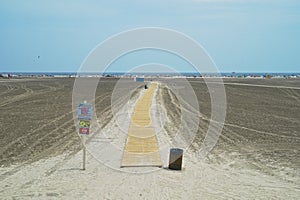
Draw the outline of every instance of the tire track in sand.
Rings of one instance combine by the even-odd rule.
[[[0,175],[0,181],[2,181],[6,179],[21,170],[25,166],[29,164],[34,160],[42,159],[43,158],[48,155],[53,151],[58,148],[62,148],[62,145],[66,147],[72,143],[73,141],[68,139],[74,136],[70,134],[66,134],[62,133],[61,135],[62,137],[53,145],[35,156],[24,162],[19,164],[14,168]],[[54,172],[55,172],[58,167],[61,166],[80,150],[79,148],[78,151],[74,151],[70,153],[68,153],[66,157],[61,161],[57,163],[52,167],[45,172],[45,174],[49,176],[50,175]],[[34,130],[34,132],[40,131],[41,130],[47,126],[51,125],[66,116],[73,113],[73,111],[75,111],[78,109],[73,109],[75,110],[71,111],[60,117],[55,119],[52,121]],[[106,92],[108,93],[103,93],[103,95],[97,97],[95,101],[101,97],[101,101],[97,102],[97,104],[103,102],[104,98],[109,96],[111,92]],[[19,139],[18,137],[18,141],[14,141],[11,143],[5,146],[6,150],[8,145],[11,146],[17,142],[24,138],[29,136],[29,134],[28,134],[23,136]],[[70,127],[74,126],[74,124],[70,122],[74,120],[73,119],[69,120],[62,125],[58,128],[57,129],[61,128],[69,123],[71,123]],[[45,139],[48,134],[42,137]],[[28,185],[31,181],[35,180],[32,180],[28,182],[27,181]],[[55,130],[50,132],[55,133]],[[0,154],[1,153],[5,151],[1,150]],[[68,128],[64,129],[68,131]],[[39,140],[42,141],[41,137]],[[108,112],[109,110],[105,111]],[[33,133],[30,134],[31,136]],[[36,144],[38,144],[37,141]]]
[[[69,115],[73,114],[77,109],[77,108],[75,109],[70,111],[65,114],[60,116],[49,122],[43,125],[38,128],[35,129],[27,134],[23,135],[24,136],[19,137],[13,141],[12,141],[6,145],[1,148],[0,153],[1,154],[2,154],[13,145],[19,142],[23,139],[27,137],[31,136],[36,133],[37,133],[43,129],[49,126],[51,126],[57,122],[61,120]],[[69,121],[73,121],[73,116],[72,119],[67,121],[67,122],[63,124],[65,124],[71,122]],[[104,98],[103,96],[96,97],[96,99],[100,98]],[[109,93],[104,93],[106,97],[107,95],[108,97]],[[45,135],[41,138],[47,137],[49,135]]]
[[[7,90],[0,93],[0,97],[1,96],[5,94],[9,93],[20,88],[19,86],[15,85],[7,85],[6,83],[5,87],[6,85]]]
[[[290,97],[296,100],[297,101],[299,101],[300,99],[300,94],[298,94],[295,90],[291,89],[280,89],[281,91],[287,95],[289,96],[287,97]]]

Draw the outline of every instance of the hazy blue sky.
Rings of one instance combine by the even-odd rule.
[[[0,7],[0,71],[77,71],[83,60],[96,45],[110,36],[119,32],[134,28],[148,26],[163,27],[180,31],[195,39],[206,49],[222,72],[300,72],[300,0],[182,0],[162,1],[156,0],[152,1],[138,0],[115,1],[59,0],[28,0],[24,1],[0,0]],[[156,57],[144,54],[147,60],[140,59],[137,63],[150,62],[152,57],[154,62],[163,62],[163,56]],[[167,55],[166,60],[171,59]]]

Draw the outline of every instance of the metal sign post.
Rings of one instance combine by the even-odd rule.
[[[79,127],[79,134],[83,135],[82,136],[83,150],[83,170],[87,169],[86,168],[86,135],[88,135],[90,131],[90,122],[92,118],[92,104],[90,104],[85,101],[83,102],[85,103],[80,103],[78,107],[78,111]]]

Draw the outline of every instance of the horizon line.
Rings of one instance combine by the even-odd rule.
[[[229,74],[229,73],[233,74],[248,73],[260,73],[258,74],[267,73],[273,74],[280,73],[295,73],[299,74],[300,72],[292,71],[279,71],[281,72],[269,71],[232,71],[228,72],[228,71],[221,72],[223,71],[217,72],[193,72],[189,71],[171,72],[134,72],[118,71],[97,72],[85,72],[67,71],[0,71],[0,74],[15,73],[67,73],[78,74],[82,73],[87,74],[98,74],[116,73],[131,74],[142,74],[140,73],[148,74],[155,73],[174,74],[189,73],[194,74],[198,73],[203,74],[216,74],[220,73],[220,74],[224,73]]]

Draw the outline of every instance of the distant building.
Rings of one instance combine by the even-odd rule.
[[[143,77],[134,77],[134,81],[137,82],[145,82],[145,78]]]

